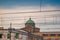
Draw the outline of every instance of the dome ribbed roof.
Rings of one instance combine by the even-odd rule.
[[[32,20],[31,19],[30,17],[29,20],[25,23],[31,23],[29,24],[34,23],[36,23]]]

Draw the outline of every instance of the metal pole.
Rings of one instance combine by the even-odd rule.
[[[12,28],[12,23],[10,23],[10,40],[11,40],[11,28],[12,30],[11,26]]]
[[[3,27],[3,17],[1,15],[1,27]]]
[[[41,8],[42,5],[42,0],[40,0],[40,13],[41,11],[42,6]]]

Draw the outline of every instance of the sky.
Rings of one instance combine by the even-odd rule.
[[[11,26],[9,25],[10,23],[14,24],[12,26],[15,26],[12,28],[21,28],[24,27],[24,23],[31,17],[33,21],[34,20],[36,24],[36,27],[40,28],[42,32],[49,31],[59,31],[59,30],[60,26],[59,28],[60,25],[54,25],[53,26],[53,21],[55,24],[59,24],[60,22],[60,18],[59,20],[60,16],[60,12],[58,11],[54,12],[56,11],[52,12],[42,12],[28,13],[18,13],[21,12],[27,12],[38,11],[42,11],[55,10],[60,10],[60,0],[0,0],[0,26],[3,26],[4,28],[8,28]],[[51,23],[52,25],[41,25],[37,23],[46,23],[44,22]],[[19,25],[20,24],[22,25]],[[21,27],[21,26],[22,26],[23,27]]]

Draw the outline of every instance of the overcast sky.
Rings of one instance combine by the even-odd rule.
[[[4,28],[8,28],[10,23],[12,23],[13,25],[12,25],[13,28],[21,28],[24,27],[24,24],[31,16],[32,20],[34,20],[34,22],[36,23],[36,27],[41,28],[41,31],[44,31],[45,32],[45,31],[58,31],[60,27],[60,25],[57,25],[58,24],[60,23],[60,12],[58,11],[55,12],[55,11],[54,12],[19,13],[19,12],[31,12],[31,11],[47,11],[47,10],[60,10],[60,0],[0,0],[0,23],[1,25],[0,26],[3,26]],[[40,25],[39,23],[45,23],[46,22],[46,23],[50,23],[51,25]],[[53,21],[56,25],[53,25]],[[41,2],[41,5],[40,5],[40,2]],[[53,18],[54,15],[54,18]],[[6,14],[6,13],[8,13]],[[13,14],[14,13],[14,14]],[[19,13],[19,14],[18,13]],[[8,24],[8,25],[7,24]],[[52,29],[51,29],[52,28]]]

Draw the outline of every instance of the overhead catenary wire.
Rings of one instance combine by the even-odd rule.
[[[23,14],[30,13],[34,13],[45,12],[56,12],[60,11],[60,9],[52,10],[47,9],[49,10],[42,10],[42,5],[44,4],[42,4],[44,0],[40,0],[39,4],[40,3],[39,7],[40,5],[40,10],[36,11],[31,11],[21,12],[17,12],[5,13],[0,13],[0,15],[9,14]]]
[[[11,14],[24,14],[31,13],[35,13],[46,12],[60,12],[60,10],[48,10],[42,11],[38,10],[40,11],[34,11],[22,12],[18,12],[6,13],[0,13],[0,15]]]
[[[41,13],[41,12],[60,12],[60,10],[41,10],[42,8],[41,8],[42,7],[42,0],[40,0],[40,10],[39,11],[26,11],[26,12],[11,12],[11,13],[0,13],[0,15],[5,15],[5,14],[28,14],[28,13]],[[13,19],[13,18],[15,18],[15,17],[12,18],[12,17],[10,17],[11,18],[13,19],[14,22],[14,20],[17,21],[17,20],[24,20],[24,19]],[[9,20],[6,19],[6,20],[4,19],[5,21],[12,21],[9,19]],[[28,17],[27,15],[26,17]],[[37,17],[37,16],[36,16]],[[5,17],[4,17],[5,18]],[[9,18],[9,17],[8,17]],[[33,19],[34,19],[34,18]],[[35,18],[36,19],[36,18]],[[46,21],[46,20],[45,21]],[[54,21],[54,20],[53,21]]]
[[[0,15],[9,14],[21,14],[32,13],[37,13],[41,11],[29,11],[27,12],[19,12],[7,13],[3,13],[1,14],[0,12]]]
[[[24,20],[24,19],[17,18],[17,19],[14,18],[13,20],[9,19],[3,19],[3,21],[13,21]],[[45,23],[49,25],[55,25],[59,25],[60,23],[57,23],[57,24],[53,22],[52,23],[46,22],[46,16],[45,18]],[[43,23],[35,23],[37,24],[46,25]],[[31,19],[35,19],[37,18],[33,18]],[[39,20],[38,17],[37,19]],[[54,17],[52,18],[54,19]],[[22,22],[21,24],[23,24]],[[53,21],[54,21],[55,20],[53,20]],[[17,22],[17,24],[18,24],[18,23]],[[53,23],[54,23],[55,24],[53,24]]]

